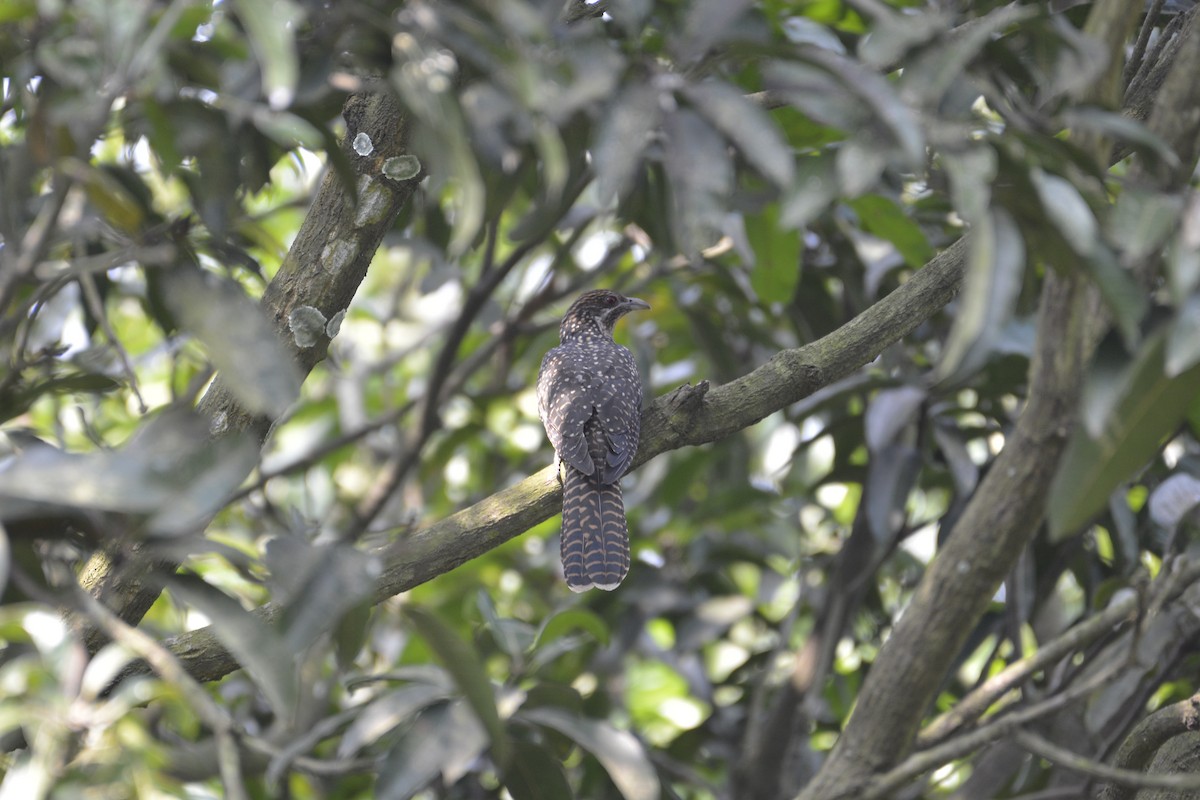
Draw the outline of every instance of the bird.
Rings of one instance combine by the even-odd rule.
[[[563,492],[561,556],[567,588],[579,593],[593,587],[608,591],[615,589],[628,573],[630,562],[629,535],[619,481],[628,469],[638,448],[642,408],[642,384],[633,353],[613,340],[615,324],[629,312],[651,308],[645,301],[607,290],[592,290],[579,295],[560,321],[560,344],[545,354],[538,373],[537,388],[539,415],[556,455]]]

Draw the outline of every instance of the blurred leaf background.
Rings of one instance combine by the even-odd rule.
[[[1026,400],[1037,298],[1048,273],[1082,275],[1097,288],[1112,329],[1092,361],[1075,430],[1046,508],[1047,530],[1024,551],[944,683],[930,718],[1190,552],[1198,501],[1200,216],[1193,167],[1131,112],[1080,101],[1114,55],[1079,31],[1089,5],[761,0],[538,2],[17,0],[0,7],[0,568],[0,705],[5,797],[770,798],[795,796],[832,746],[884,639],[1006,440]],[[386,567],[375,549],[485,498],[551,463],[532,392],[540,357],[557,342],[557,319],[578,290],[603,285],[645,299],[653,309],[626,320],[617,337],[634,351],[652,397],[689,382],[727,383],[783,352],[836,332],[957,242],[966,254],[962,289],[954,301],[858,371],[712,445],[663,454],[624,480],[636,563],[618,592],[572,597],[560,582],[555,519],[413,590],[375,605],[372,585]],[[1043,734],[1103,757],[1142,714],[1195,693],[1197,623],[1169,605],[1159,637],[1143,631],[1139,665],[1047,722]],[[1018,797],[1049,787],[1084,792],[1083,778],[1013,748],[964,752],[908,787],[906,797]],[[258,302],[269,282],[307,265],[337,273],[365,241],[358,227],[383,221],[386,232],[344,317],[310,304],[277,321]],[[340,116],[348,96],[395,95],[412,151],[376,171],[420,187],[394,218],[382,218],[379,184],[360,179],[379,145]],[[165,565],[146,580],[164,591],[142,617],[106,621],[76,588],[95,556]],[[245,669],[203,687],[156,664],[161,640],[205,626]],[[1195,13],[1171,2],[1138,20],[1153,45],[1123,44],[1131,104]],[[1128,651],[1128,625],[1030,678],[1031,696],[1051,695]],[[354,226],[322,228],[319,247],[296,246],[297,232],[323,179],[354,199]],[[216,371],[238,406],[273,423],[266,443],[193,410]],[[150,660],[158,676],[112,682],[135,656]],[[1098,165],[1083,143],[1101,135],[1113,144],[1114,160]],[[293,354],[316,347],[328,356],[306,375]],[[103,630],[100,640],[80,634],[79,618]]]

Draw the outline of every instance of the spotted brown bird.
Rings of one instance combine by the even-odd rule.
[[[562,466],[563,502],[561,555],[567,586],[576,593],[594,587],[604,590],[616,589],[630,567],[629,538],[619,480],[628,469],[638,447],[642,406],[642,383],[631,351],[613,341],[613,330],[619,319],[631,311],[650,308],[646,302],[603,289],[583,293],[570,307],[560,323],[560,345],[548,351],[541,364],[537,384],[539,415]]]

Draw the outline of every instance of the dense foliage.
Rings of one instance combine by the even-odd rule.
[[[1200,203],[1196,193],[1200,45],[1190,4],[792,0],[475,0],[170,0],[11,1],[0,7],[0,736],[5,746],[0,797],[594,798],[1077,797],[1196,789],[1194,724],[1200,633],[1193,532],[1200,485]],[[617,592],[571,595],[561,583],[552,456],[537,418],[533,379],[571,296],[591,286],[613,287],[652,305],[618,329],[640,363],[649,396],[640,466],[624,480],[635,565]]]

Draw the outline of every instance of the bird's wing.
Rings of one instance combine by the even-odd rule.
[[[589,453],[584,428],[586,422],[595,412],[595,401],[599,390],[595,376],[589,372],[563,366],[570,361],[555,354],[562,348],[556,348],[547,353],[539,372],[537,391],[540,415],[548,437],[560,459],[586,475],[594,475],[597,467]]]
[[[615,483],[627,471],[638,448],[642,407],[642,387],[632,355],[626,351],[627,358],[622,358],[619,366],[604,383],[603,399],[596,409],[608,443],[608,454],[599,476],[603,483]]]

